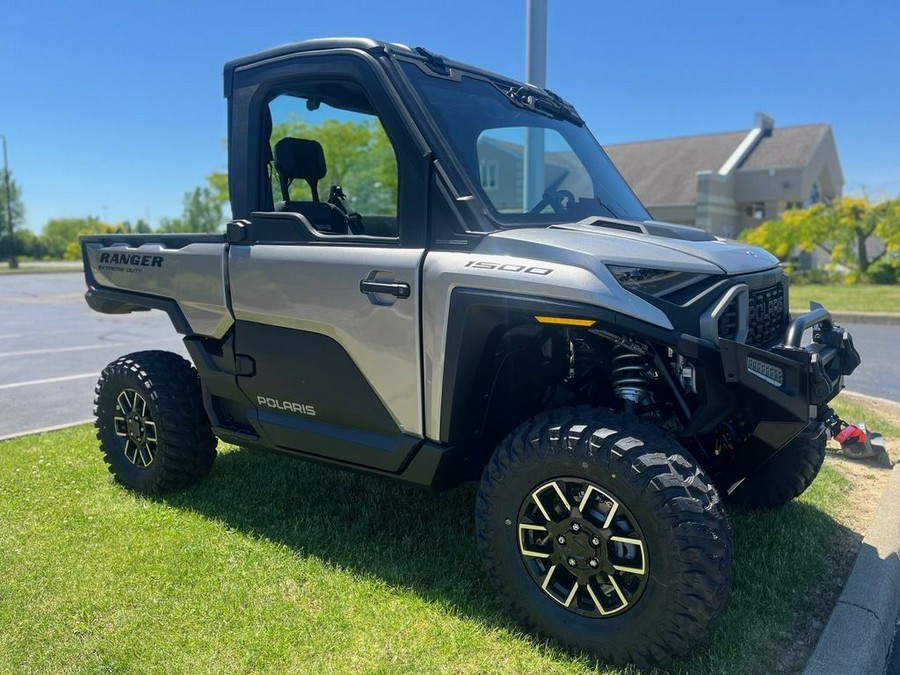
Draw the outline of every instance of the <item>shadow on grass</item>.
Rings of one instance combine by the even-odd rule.
[[[242,449],[227,452],[219,456],[210,478],[192,490],[163,498],[169,505],[198,512],[248,534],[282,544],[300,555],[315,557],[358,574],[371,576],[450,607],[455,612],[498,627],[516,629],[486,578],[475,545],[473,511],[476,486],[471,483],[441,495],[389,481],[290,458]],[[845,580],[861,538],[813,505],[796,501],[778,510],[755,512],[730,509],[735,541],[735,583],[731,601],[705,646],[670,667],[673,673],[713,672],[724,673],[789,672],[803,666]],[[596,663],[586,656],[581,659],[586,668]]]
[[[163,497],[169,505],[196,511],[246,533],[283,544],[299,554],[316,557],[328,563],[364,575],[372,575],[392,585],[411,588],[424,597],[451,604],[466,614],[496,621],[504,618],[503,609],[485,576],[476,550],[473,517],[476,484],[467,484],[446,493],[436,493],[385,479],[268,453],[241,449],[220,454],[208,479],[189,491]]]

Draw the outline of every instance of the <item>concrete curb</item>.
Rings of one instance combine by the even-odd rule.
[[[831,311],[832,319],[839,324],[860,324],[883,325],[900,326],[900,314],[876,312],[859,312]],[[789,310],[793,316],[797,316],[806,313],[809,309],[798,308]]]
[[[804,675],[868,675],[884,672],[900,608],[900,465],[895,465],[844,589],[804,671]]]
[[[90,418],[90,419],[56,425],[19,432],[3,436],[0,436],[0,442],[19,438],[27,436],[40,434],[60,430],[94,422],[94,418]]]
[[[872,396],[848,389],[844,389],[840,394],[859,399],[861,404],[867,401],[888,406],[894,409],[894,413],[900,416],[900,402],[893,400],[881,397]]]

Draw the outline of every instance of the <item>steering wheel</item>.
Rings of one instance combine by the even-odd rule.
[[[528,212],[531,214],[538,214],[549,205],[553,209],[554,213],[563,214],[567,212],[575,204],[576,200],[574,195],[571,191],[564,189],[558,190],[548,189],[543,194],[542,199]]]

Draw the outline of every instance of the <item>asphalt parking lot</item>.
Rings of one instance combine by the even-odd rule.
[[[43,273],[0,276],[0,437],[91,420],[94,386],[103,367],[123,354],[150,349],[163,349],[187,355],[180,338],[165,315],[156,311],[119,315],[104,315],[92,311],[83,300],[85,288],[81,273]],[[899,328],[890,326],[848,325],[863,359],[862,367],[847,380],[848,390],[892,400],[900,400],[900,361],[894,355]]]
[[[126,315],[102,315],[91,310],[84,301],[85,284],[81,273],[0,275],[0,437],[92,419],[93,389],[101,371],[107,363],[126,353],[149,349],[163,349],[187,355],[179,336],[173,329],[167,316],[160,312],[143,312]]]
[[[897,357],[896,345],[900,335],[900,327],[885,325],[870,325],[841,323],[853,336],[854,344],[862,358],[862,363],[856,372],[845,380],[846,390],[900,402],[900,361]]]

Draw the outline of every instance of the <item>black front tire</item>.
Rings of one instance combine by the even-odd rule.
[[[568,647],[587,651],[612,663],[663,664],[684,653],[706,637],[709,625],[725,607],[732,583],[732,544],[729,524],[716,491],[706,474],[683,448],[652,426],[635,418],[605,409],[571,408],[545,412],[517,428],[500,443],[484,471],[476,503],[476,528],[479,549],[491,580],[518,620]],[[631,565],[631,591],[626,590],[627,574],[610,553],[613,501],[619,501],[616,520],[635,533],[619,541],[643,541]],[[540,493],[540,513],[549,513],[543,529],[556,528],[543,540],[542,526],[522,521],[523,513],[538,517],[532,503]],[[579,483],[609,498],[606,515],[588,504]],[[552,564],[561,571],[549,570],[542,586],[533,571]],[[569,580],[553,596],[557,576]],[[597,542],[601,544],[586,558],[577,557]],[[597,517],[579,520],[588,511]],[[583,566],[586,559],[594,569]]]
[[[94,410],[98,441],[109,469],[118,483],[141,493],[156,494],[181,489],[196,482],[208,474],[215,458],[217,442],[203,407],[199,375],[191,364],[179,355],[162,351],[145,351],[121,357],[104,368],[97,385]]]
[[[821,468],[826,454],[826,437],[824,433],[816,437],[798,436],[764,464],[754,473],[741,482],[727,497],[729,503],[752,509],[773,508],[783,506],[803,493],[814,480]]]

